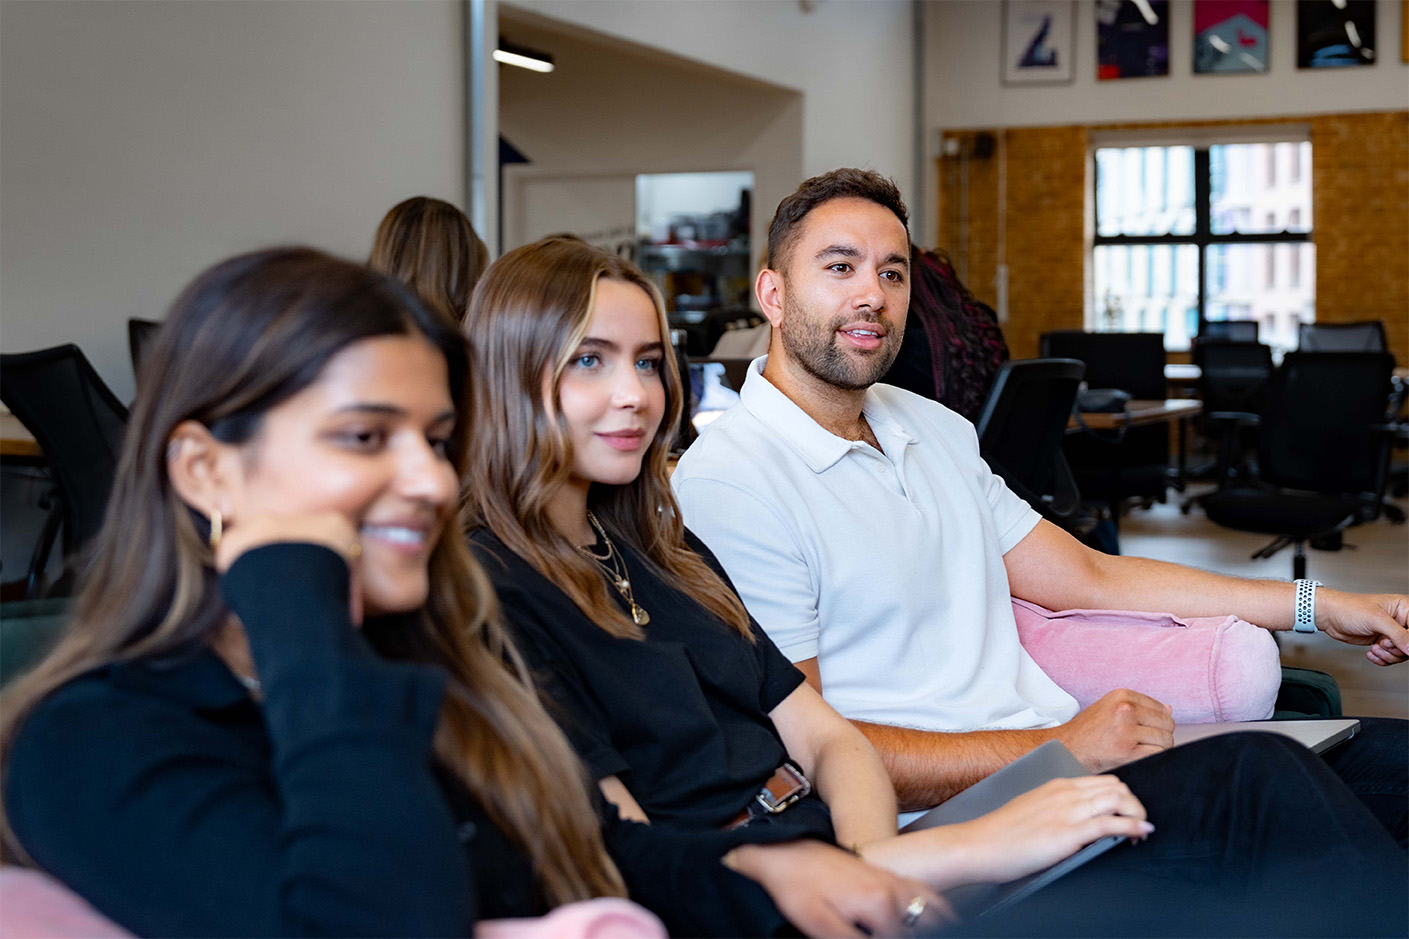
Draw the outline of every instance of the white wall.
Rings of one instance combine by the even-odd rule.
[[[1135,122],[1222,120],[1409,108],[1409,66],[1400,60],[1400,2],[1377,3],[1376,35],[1378,62],[1373,66],[1299,71],[1296,66],[1296,4],[1290,0],[1271,0],[1269,28],[1269,70],[1266,74],[1193,75],[1193,13],[1191,0],[1170,0],[1170,72],[1169,76],[1097,82],[1095,4],[1092,0],[1074,0],[1074,80],[1068,85],[1003,87],[1001,79],[1003,4],[990,0],[929,0],[926,6],[924,141],[928,167],[938,155],[939,137],[944,129]],[[932,206],[937,197],[933,172],[920,181],[925,198]]]
[[[912,167],[913,132],[912,7],[908,0],[815,0],[809,12],[796,0],[512,0],[514,6],[801,92],[803,96],[802,173],[805,177],[841,166],[867,166],[894,178],[909,199],[915,195]],[[774,205],[768,205],[764,217],[771,217]]]
[[[464,204],[464,110],[461,6],[456,0],[342,2],[152,2],[145,0],[52,3],[4,0],[0,6],[0,323],[5,351],[19,351],[72,341],[82,346],[121,399],[134,390],[126,345],[126,317],[160,318],[179,289],[202,268],[230,254],[276,243],[306,243],[355,258],[366,256],[377,221],[394,202],[424,192]]]
[[[1400,57],[1400,2],[1377,3],[1377,63],[1373,66],[1299,71],[1296,66],[1296,4],[1288,0],[1272,0],[1269,27],[1270,62],[1267,74],[1193,75],[1193,8],[1190,0],[1172,0],[1170,7],[1170,72],[1169,76],[1097,82],[1095,4],[1089,0],[1075,0],[1074,81],[1068,85],[1004,87],[1000,79],[1003,4],[985,0],[944,0],[927,4],[925,107],[927,148],[935,148],[938,128],[958,128],[1243,118],[1353,111],[1391,110],[1409,107],[1409,68]]]

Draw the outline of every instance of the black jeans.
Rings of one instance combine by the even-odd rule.
[[[1115,770],[1142,802],[1157,829],[1144,843],[1120,845],[1008,910],[971,920],[946,931],[946,935],[1000,936],[1404,936],[1406,932],[1406,856],[1381,825],[1320,758],[1301,745],[1274,734],[1245,733],[1212,738],[1167,751]]]
[[[1362,726],[1353,738],[1326,752],[1323,757],[1330,768],[1382,823],[1402,848],[1409,846],[1409,721],[1387,718],[1359,718]]]

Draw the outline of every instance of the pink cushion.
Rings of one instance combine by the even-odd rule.
[[[667,933],[662,923],[652,913],[626,899],[600,898],[564,905],[542,917],[483,921],[477,924],[474,933],[476,939],[666,939]]]
[[[1056,613],[1015,597],[1012,604],[1022,645],[1044,671],[1085,708],[1111,690],[1126,688],[1146,694],[1172,706],[1176,723],[1264,720],[1272,715],[1281,677],[1278,649],[1269,632],[1232,616],[1180,619],[1169,614],[1117,611],[1068,610]]]
[[[0,868],[0,939],[77,939],[82,936],[97,939],[113,939],[132,935],[101,915],[83,899],[56,880],[37,870],[7,866]]]

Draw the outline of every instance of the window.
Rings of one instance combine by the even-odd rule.
[[[1201,321],[1249,318],[1264,323],[1263,340],[1282,350],[1296,346],[1296,324],[1314,319],[1314,255],[1310,185],[1274,185],[1279,158],[1290,183],[1309,171],[1311,143],[1297,140],[1278,142],[1125,147],[1099,146],[1095,152],[1096,231],[1093,243],[1093,328],[1110,331],[1163,330],[1170,350],[1187,348]],[[1297,311],[1293,321],[1284,317],[1288,307]]]

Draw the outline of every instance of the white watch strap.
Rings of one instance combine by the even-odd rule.
[[[1295,617],[1293,626],[1294,632],[1311,634],[1317,632],[1315,616],[1315,608],[1316,588],[1322,585],[1319,581],[1300,579],[1294,582],[1296,587],[1295,604]]]

